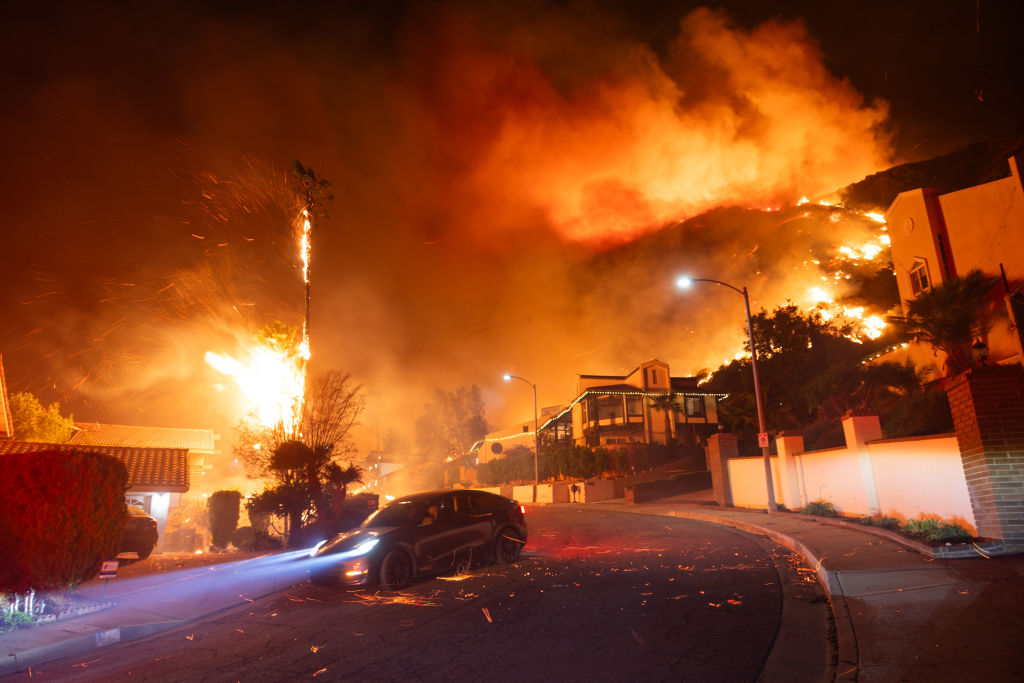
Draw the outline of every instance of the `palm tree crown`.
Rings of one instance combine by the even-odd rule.
[[[907,331],[915,341],[927,343],[947,354],[946,364],[951,375],[969,368],[973,362],[970,349],[973,340],[986,334],[991,327],[991,312],[985,298],[997,282],[996,278],[986,277],[980,270],[974,269],[964,276],[951,279],[907,302],[907,315],[905,321]]]

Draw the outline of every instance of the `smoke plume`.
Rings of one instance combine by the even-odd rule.
[[[683,302],[668,278],[675,266],[750,287],[755,306],[771,307],[799,297],[820,275],[807,260],[868,229],[853,219],[834,222],[822,210],[787,224],[777,209],[856,181],[888,163],[885,103],[864,101],[850,84],[828,73],[815,40],[798,21],[739,27],[722,13],[700,8],[680,17],[676,39],[657,50],[598,9],[537,4],[415,4],[388,12],[359,8],[285,17],[261,9],[235,15],[175,2],[135,8],[60,4],[43,16],[18,18],[19,34],[4,43],[13,68],[2,84],[23,96],[2,105],[0,121],[11,160],[3,174],[10,191],[0,277],[6,300],[0,345],[11,391],[28,389],[90,421],[218,429],[226,453],[242,406],[202,358],[206,350],[225,351],[273,319],[302,325],[303,295],[295,230],[295,203],[284,174],[296,158],[332,182],[335,197],[312,239],[312,364],[351,371],[368,392],[360,446],[373,449],[380,431],[410,432],[431,391],[475,384],[482,388],[492,426],[520,419],[533,410],[526,388],[502,383],[507,370],[536,382],[542,406],[573,399],[575,373],[625,373],[649,357],[665,359],[677,374],[715,365],[742,346],[742,309],[727,293],[709,292]],[[665,244],[656,263],[644,255],[644,239]],[[696,217],[716,207],[738,207],[704,220]]]

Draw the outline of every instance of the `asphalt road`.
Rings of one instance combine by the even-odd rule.
[[[803,612],[822,599],[813,577],[789,551],[738,531],[690,520],[580,509],[532,508],[527,517],[531,536],[521,562],[512,566],[494,566],[423,580],[400,593],[345,589],[307,584],[145,639],[113,646],[84,659],[56,661],[32,670],[32,679],[69,681],[128,680],[154,681],[401,680],[451,681],[634,680],[754,681],[760,675],[779,634],[784,600],[799,602]],[[823,633],[806,633],[825,672],[828,646],[824,620],[813,621]]]

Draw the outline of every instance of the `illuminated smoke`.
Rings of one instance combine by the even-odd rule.
[[[657,56],[645,45],[625,43],[608,49],[620,60],[592,78],[564,84],[542,69],[541,60],[551,55],[527,53],[515,35],[503,49],[481,43],[470,18],[451,19],[436,28],[447,44],[438,56],[424,54],[437,46],[429,40],[415,56],[427,60],[432,71],[424,116],[446,136],[447,153],[468,166],[464,185],[482,195],[540,209],[561,235],[570,240],[607,245],[624,242],[676,220],[719,206],[772,207],[837,189],[876,170],[888,160],[887,140],[881,129],[887,111],[884,103],[865,104],[849,84],[826,72],[820,51],[799,23],[768,22],[750,31],[736,27],[720,14],[701,8],[680,23],[680,34],[667,55]],[[561,36],[571,60],[573,37]]]
[[[266,428],[283,427],[287,435],[297,435],[302,414],[308,362],[310,358],[308,327],[305,322],[297,348],[292,348],[273,339],[260,339],[253,343],[244,351],[242,360],[208,351],[204,354],[206,362],[220,372],[233,378],[250,404],[249,411],[260,426]],[[303,210],[299,216],[303,226],[299,244],[299,252],[308,303],[310,244],[310,223],[307,212]]]
[[[880,229],[876,222],[816,204],[788,210],[802,196],[816,198],[887,166],[884,103],[864,103],[850,84],[828,73],[813,39],[799,23],[773,22],[746,29],[707,9],[683,17],[670,48],[656,52],[607,17],[590,21],[563,10],[494,3],[409,10],[381,46],[336,37],[337,26],[310,26],[299,39],[256,17],[249,33],[201,16],[201,39],[161,30],[157,21],[136,32],[114,32],[109,16],[57,16],[40,29],[63,39],[55,51],[38,51],[38,79],[0,116],[10,134],[9,232],[0,257],[9,306],[3,352],[9,386],[63,401],[80,418],[120,423],[218,428],[223,452],[230,453],[232,427],[247,410],[234,393],[209,391],[222,378],[201,359],[212,348],[246,363],[253,349],[248,333],[275,319],[298,325],[304,266],[295,258],[294,203],[284,174],[290,159],[309,159],[336,181],[337,208],[317,226],[317,364],[351,371],[371,394],[361,449],[374,448],[376,432],[396,429],[409,435],[432,390],[479,384],[494,426],[533,414],[528,392],[510,392],[499,374],[509,369],[537,383],[541,406],[574,397],[576,373],[626,373],[642,360],[659,356],[679,375],[714,366],[742,350],[743,313],[730,292],[702,291],[683,299],[670,285],[681,270],[750,287],[754,311],[791,302],[814,306],[813,286],[838,303],[850,286],[831,264],[861,257]],[[145,52],[138,81],[104,82],[106,47],[128,37]],[[616,250],[656,240],[658,261]]]

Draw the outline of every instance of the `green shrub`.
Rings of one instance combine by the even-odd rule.
[[[268,532],[255,531],[254,550],[258,551],[271,550],[281,550],[284,546],[283,538],[273,535]]]
[[[15,630],[26,627],[31,626],[34,621],[33,615],[22,611],[12,611],[2,610],[0,613],[0,633]]]
[[[956,523],[942,521],[936,518],[927,517],[915,520],[908,520],[904,526],[904,531],[909,535],[917,536],[933,542],[965,541],[972,538],[971,533]]]
[[[5,455],[0,470],[0,545],[5,559],[0,564],[0,591],[24,592],[30,589],[47,590],[70,588],[95,576],[103,560],[115,557],[119,549],[126,516],[125,492],[127,487],[127,474],[124,464],[113,456],[69,450],[51,450],[31,453]]]
[[[240,491],[230,490],[223,490],[212,493],[208,499],[209,521],[213,547],[222,549],[227,547],[237,527],[240,515],[240,504],[242,497]]]
[[[880,515],[878,516],[867,516],[861,519],[864,524],[896,532],[900,531],[902,524],[899,519],[891,516]]]
[[[816,500],[810,502],[803,506],[801,512],[805,514],[823,517],[838,517],[838,514],[833,503],[823,500]]]
[[[919,519],[909,520],[904,524],[904,529],[907,534],[927,538],[938,534],[939,528],[939,520],[935,518],[923,518]]]
[[[971,540],[973,536],[968,530],[955,523],[942,521],[939,525],[938,535],[931,540],[942,542],[959,542]]]
[[[256,549],[256,533],[252,526],[244,526],[236,529],[231,535],[231,543],[240,550],[245,551],[251,551]]]

